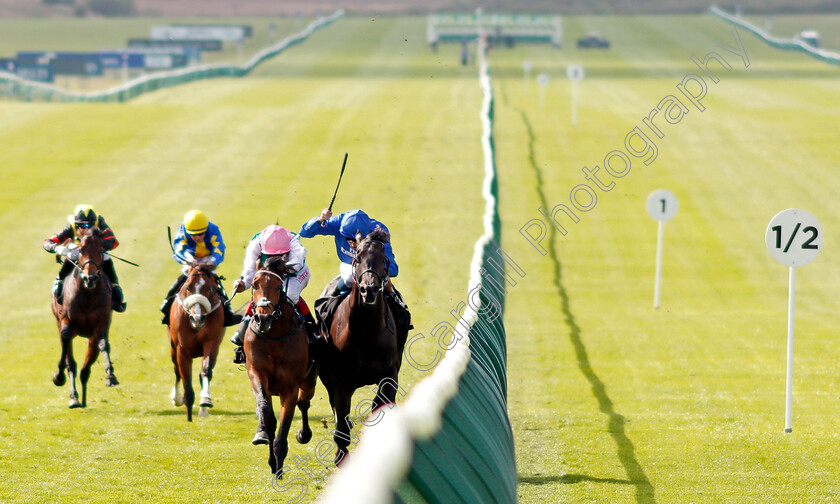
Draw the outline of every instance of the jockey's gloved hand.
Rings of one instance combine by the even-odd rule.
[[[244,280],[242,278],[238,278],[240,279],[235,280],[233,285],[232,290],[237,293],[243,292],[246,289]]]
[[[66,256],[70,259],[75,261],[76,259],[77,261],[80,255],[80,249],[76,248],[72,248],[67,251],[67,252]]]
[[[54,252],[58,255],[66,255],[69,250],[66,246],[62,245],[58,245],[54,248]]]

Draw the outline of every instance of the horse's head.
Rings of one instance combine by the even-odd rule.
[[[282,273],[285,262],[281,256],[276,259],[270,258],[259,268],[255,274],[252,286],[252,301],[254,313],[253,319],[254,329],[261,334],[267,333],[271,328],[272,323],[281,317],[283,306],[287,300],[284,279]]]
[[[201,329],[206,322],[206,318],[212,310],[213,306],[212,299],[217,296],[216,283],[212,269],[205,266],[192,266],[187,273],[187,278],[181,290],[179,297],[180,302],[189,317],[191,327],[195,330]]]
[[[385,252],[385,244],[389,242],[389,234],[381,228],[377,228],[366,237],[357,236],[356,256],[353,262],[353,273],[363,304],[372,305],[378,302],[383,291],[388,284],[388,274],[390,261]]]
[[[96,288],[102,273],[102,268],[104,261],[104,248],[101,234],[97,229],[93,229],[89,234],[82,236],[79,249],[80,254],[78,259],[79,267],[79,274],[82,288],[89,291]]]

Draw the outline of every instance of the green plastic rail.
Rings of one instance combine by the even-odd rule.
[[[771,46],[785,50],[793,50],[803,52],[821,61],[833,64],[840,64],[840,54],[822,49],[816,48],[801,40],[793,38],[789,39],[785,39],[773,36],[768,34],[756,26],[741,18],[728,13],[716,6],[710,7],[710,13],[737,26],[741,27],[749,31]]]
[[[414,387],[405,402],[386,412],[382,421],[364,428],[359,444],[351,453],[346,464],[334,473],[319,502],[347,504],[423,503],[470,504],[516,503],[517,478],[513,434],[507,411],[506,340],[504,322],[504,293],[494,286],[505,284],[504,269],[484,268],[488,258],[498,253],[501,228],[497,203],[498,191],[493,140],[493,97],[484,48],[480,48],[480,80],[484,96],[481,117],[483,124],[482,142],[485,170],[483,193],[485,199],[484,232],[476,244],[471,267],[470,294],[477,288],[481,305],[471,302],[456,328],[455,342],[433,372]]]
[[[26,101],[90,102],[125,102],[149,92],[201,80],[223,77],[244,77],[262,63],[276,56],[288,48],[305,40],[316,30],[335,21],[344,15],[344,9],[339,9],[330,15],[316,19],[301,32],[287,37],[275,44],[260,51],[247,62],[241,65],[224,63],[200,66],[155,73],[136,78],[115,87],[100,91],[90,92],[73,92],[61,89],[53,85],[24,79],[5,71],[0,71],[0,86],[6,86],[6,95],[14,99]],[[4,94],[0,89],[0,95]]]

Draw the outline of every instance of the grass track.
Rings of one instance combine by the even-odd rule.
[[[539,217],[538,206],[569,204],[569,190],[585,181],[580,167],[600,165],[606,152],[623,148],[623,138],[686,74],[697,71],[688,56],[714,50],[719,42],[731,43],[731,26],[709,17],[666,17],[638,18],[577,18],[566,21],[566,40],[593,29],[610,36],[616,50],[601,53],[521,47],[512,52],[497,51],[491,59],[496,93],[496,134],[505,248],[528,274],[508,296],[506,323],[509,341],[509,407],[516,437],[521,502],[832,502],[838,494],[836,457],[825,448],[838,442],[836,343],[833,314],[837,312],[837,249],[831,247],[838,224],[836,167],[840,158],[831,131],[840,110],[835,69],[793,53],[774,52],[748,34],[740,33],[751,62],[748,70],[732,55],[733,70],[709,87],[703,114],[693,109],[658,142],[658,158],[648,168],[636,159],[630,173],[609,193],[599,192],[597,205],[576,224],[563,220],[570,234],[551,237],[552,254],[543,258],[517,231],[530,219]],[[763,241],[765,227],[776,211],[798,206],[818,215],[828,245],[815,262],[797,272],[794,434],[783,435],[787,272],[769,256]],[[662,187],[676,193],[681,209],[666,227],[662,309],[652,310],[656,225],[643,208],[648,193]],[[579,89],[579,127],[569,127],[569,84],[561,77],[569,63],[582,63],[588,72]],[[552,77],[541,108],[534,82],[526,93],[520,68],[526,58]]]
[[[8,259],[0,269],[0,337],[6,394],[0,401],[0,476],[6,483],[0,491],[0,502],[187,502],[278,502],[267,466],[267,449],[249,444],[256,426],[253,399],[245,375],[231,363],[232,346],[224,341],[212,386],[216,406],[210,418],[187,424],[183,409],[173,409],[167,395],[174,381],[167,340],[156,308],[178,271],[166,243],[166,225],[176,226],[187,209],[201,207],[221,228],[229,249],[220,272],[232,280],[239,272],[247,239],[275,219],[294,229],[328,203],[345,150],[350,156],[335,210],[362,207],[390,226],[401,271],[397,284],[411,305],[418,331],[427,331],[465,296],[472,245],[481,232],[481,156],[477,115],[481,99],[474,69],[451,69],[458,58],[454,48],[444,63],[425,46],[422,19],[367,20],[345,19],[271,62],[246,79],[209,81],[150,94],[125,105],[22,104],[5,102],[0,119],[2,182],[0,221],[9,232]],[[112,353],[120,387],[105,389],[101,362],[93,367],[87,410],[67,410],[66,388],[58,389],[49,382],[59,355],[58,335],[48,307],[48,290],[58,266],[39,248],[42,239],[61,227],[66,216],[78,202],[90,202],[107,218],[122,243],[115,253],[142,265],[140,269],[116,265],[130,308],[112,324]],[[330,438],[320,419],[331,419],[324,389],[319,386],[313,408],[314,439],[307,447],[292,443],[288,465],[299,456],[312,479],[296,468],[290,475],[308,481],[310,501],[328,473],[314,457],[316,443]],[[306,240],[313,279],[304,295],[310,301],[337,270],[333,247],[327,239]],[[407,389],[425,375],[405,365],[400,379]],[[435,349],[419,343],[420,359],[427,359]],[[344,62],[345,75],[334,74],[335,62]],[[80,360],[84,341],[76,340],[75,351]],[[358,391],[356,399],[372,396],[372,389]]]

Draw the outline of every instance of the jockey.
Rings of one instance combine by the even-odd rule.
[[[52,292],[58,303],[62,303],[63,287],[64,280],[72,271],[75,266],[73,262],[78,258],[80,253],[78,246],[82,237],[91,233],[94,228],[100,232],[105,252],[112,250],[117,247],[119,243],[110,227],[106,223],[103,217],[97,214],[90,205],[79,205],[74,209],[74,214],[68,217],[68,223],[61,231],[46,239],[43,243],[43,247],[46,251],[67,257],[71,260],[64,260],[59,273],[54,282]],[[119,285],[113,262],[106,252],[102,268],[112,285],[113,310],[117,312],[124,312],[126,308],[121,287]]]
[[[182,272],[170,289],[160,308],[164,315],[162,323],[168,325],[171,306],[178,291],[186,280],[189,266],[205,266],[213,270],[224,261],[225,245],[219,229],[214,223],[210,222],[204,213],[199,210],[193,210],[187,213],[175,237],[173,257],[175,261],[183,265]],[[231,326],[239,323],[241,316],[234,314],[228,301],[228,297],[218,276],[213,272],[219,292],[223,299],[224,319],[224,326]]]
[[[311,238],[318,235],[328,235],[334,237],[337,255],[340,261],[336,287],[328,296],[342,296],[349,292],[355,280],[352,263],[356,253],[357,244],[356,239],[357,233],[365,237],[378,227],[390,234],[386,226],[380,222],[369,217],[366,213],[359,209],[355,209],[333,216],[331,209],[324,209],[319,217],[315,217],[303,224],[300,230],[300,236],[304,238]],[[384,243],[384,251],[389,260],[389,267],[388,271],[389,281],[386,287],[386,299],[391,301],[390,305],[404,316],[405,324],[408,329],[412,327],[410,323],[410,314],[401,294],[394,288],[390,279],[398,275],[399,269],[390,243]]]
[[[285,256],[283,275],[287,280],[285,288],[287,297],[303,317],[310,338],[316,340],[320,339],[320,332],[306,302],[301,296],[302,290],[307,286],[311,276],[309,268],[305,263],[306,249],[302,246],[298,235],[278,225],[270,225],[252,237],[246,249],[241,277],[234,282],[233,289],[236,293],[242,292],[252,286],[257,268],[273,256]],[[253,304],[249,302],[246,314],[230,341],[239,347],[235,351],[235,363],[244,363],[244,354],[240,356],[239,351],[244,342],[244,334],[253,314]]]

